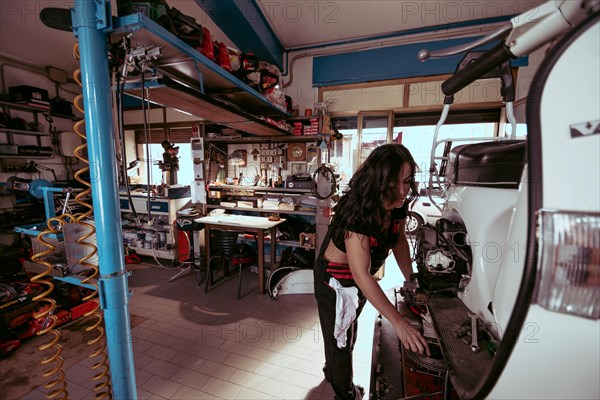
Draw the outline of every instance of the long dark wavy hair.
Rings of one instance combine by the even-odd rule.
[[[397,187],[402,183],[398,181],[402,165],[407,162],[411,168],[410,192],[406,201],[409,203],[418,197],[418,188],[414,178],[417,166],[409,150],[401,144],[386,144],[375,149],[353,175],[342,197],[334,208],[334,215],[333,224],[344,226],[372,227],[372,236],[378,239],[383,236],[390,223],[390,210],[386,208],[386,204],[390,204],[398,200]]]

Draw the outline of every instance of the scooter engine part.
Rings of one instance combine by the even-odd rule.
[[[455,266],[455,262],[450,252],[445,250],[438,249],[428,251],[425,260],[425,265],[428,271],[434,273],[449,273],[453,272]]]

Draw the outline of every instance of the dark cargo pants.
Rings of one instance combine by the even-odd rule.
[[[321,257],[316,260],[314,271],[314,291],[317,302],[320,322],[324,343],[326,366],[325,371],[325,377],[333,387],[336,400],[353,400],[357,398],[357,390],[353,382],[353,364],[352,354],[356,339],[358,324],[357,320],[365,304],[366,299],[359,289],[359,305],[356,311],[355,320],[346,332],[346,347],[338,348],[334,332],[336,316],[336,291],[328,285],[330,274],[326,272],[328,262]],[[356,285],[352,280],[339,281],[343,286]]]

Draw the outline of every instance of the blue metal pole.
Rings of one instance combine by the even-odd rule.
[[[116,399],[137,400],[131,336],[130,319],[128,311],[128,285],[124,259],[118,191],[117,168],[115,157],[114,132],[112,117],[110,74],[107,56],[107,38],[102,29],[111,23],[110,3],[104,0],[75,0],[72,16],[74,33],[78,37],[83,88],[86,130],[98,253],[100,275],[99,286],[101,305],[104,311],[108,353],[110,364],[113,394]]]

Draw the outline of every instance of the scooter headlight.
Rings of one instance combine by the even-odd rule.
[[[537,291],[537,303],[548,310],[576,315],[594,319],[600,318],[600,214],[562,211],[540,210],[538,221],[539,225],[538,238],[539,253],[538,262],[538,271],[539,275]]]

